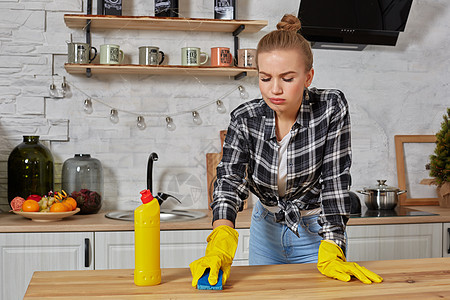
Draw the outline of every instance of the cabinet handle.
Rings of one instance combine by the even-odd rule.
[[[448,232],[448,238],[447,242],[448,248],[447,253],[450,254],[450,228],[447,228]]]
[[[85,266],[87,269],[90,265],[90,240],[89,238],[85,238]]]

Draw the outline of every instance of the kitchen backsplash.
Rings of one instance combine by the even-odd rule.
[[[238,81],[224,77],[135,75],[94,75],[90,78],[66,73],[63,66],[67,59],[67,43],[71,33],[73,41],[85,42],[83,31],[66,28],[63,18],[64,13],[85,14],[86,0],[54,0],[28,1],[19,0],[10,2],[0,1],[0,172],[0,208],[7,211],[7,160],[10,152],[22,139],[22,135],[40,135],[55,157],[56,188],[60,187],[62,163],[76,153],[89,153],[103,163],[105,183],[104,209],[134,209],[139,203],[139,191],[146,187],[146,169],[148,156],[152,152],[158,153],[159,159],[154,165],[154,192],[165,192],[179,196],[183,208],[207,208],[206,153],[220,151],[219,131],[227,128],[230,111],[242,102],[237,90],[222,99],[228,113],[220,115],[213,104],[198,111],[203,121],[201,125],[194,125],[191,113],[176,115],[217,99],[239,84],[244,86],[251,98],[259,97],[257,78],[248,78]],[[369,46],[363,51],[314,50],[315,78],[312,85],[321,88],[339,88],[345,93],[350,106],[352,126],[353,161],[353,190],[374,184],[376,179],[386,179],[390,185],[397,185],[394,138],[398,134],[436,134],[449,101],[450,87],[447,80],[450,67],[448,52],[450,45],[450,10],[447,0],[415,0],[413,4],[405,33],[401,33],[396,47]],[[182,47],[195,46],[210,54],[210,47],[233,47],[233,39],[230,33],[160,31],[141,31],[120,29],[98,30],[92,29],[92,43],[96,48],[105,43],[119,44],[126,55],[124,63],[138,63],[138,46],[158,46],[166,54],[169,64],[180,64]],[[298,14],[299,1],[246,0],[238,2],[238,19],[269,20],[268,26],[258,33],[240,35],[241,48],[255,48],[259,39],[274,28],[284,13]],[[196,18],[214,18],[214,1],[206,0],[180,1],[180,16]],[[123,15],[153,15],[154,2],[145,0],[123,0]],[[121,110],[172,115],[177,128],[174,132],[167,131],[165,117],[146,117],[147,127],[143,132],[136,127],[136,117]],[[83,112],[83,102],[89,96],[119,109],[119,124],[112,124],[109,119],[110,108],[94,101],[94,112],[89,115]],[[48,89],[52,81],[52,71],[55,85],[59,88],[65,75],[71,93],[61,100],[48,97]]]

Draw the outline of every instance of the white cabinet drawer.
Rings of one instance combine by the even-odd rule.
[[[442,257],[442,223],[424,223],[422,224],[409,224],[381,225],[347,226],[348,245],[347,248],[347,257],[349,261],[374,260],[410,259],[421,258]]]
[[[93,247],[92,242],[94,234],[91,232],[66,232],[64,233],[0,233],[0,260],[1,264],[0,275],[0,299],[9,300],[22,299],[24,295],[29,282],[34,272],[41,271],[82,270],[93,269],[92,257]]]

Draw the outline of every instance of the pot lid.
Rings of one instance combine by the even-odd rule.
[[[396,187],[389,186],[385,184],[386,182],[386,180],[377,180],[378,184],[378,185],[373,186],[366,188],[363,189],[366,191],[378,191],[395,192],[399,192],[397,191],[401,190]]]

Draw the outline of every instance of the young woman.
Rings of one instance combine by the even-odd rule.
[[[235,219],[242,200],[247,198],[249,190],[258,198],[253,210],[250,232],[249,259],[251,264],[316,263],[319,270],[324,275],[345,281],[354,276],[365,283],[382,282],[382,277],[354,263],[347,263],[345,258],[346,246],[345,228],[350,212],[350,200],[349,196],[351,156],[350,122],[347,102],[342,92],[337,90],[308,89],[314,77],[313,56],[309,44],[299,32],[301,23],[294,15],[285,15],[275,30],[263,37],[257,47],[257,63],[259,74],[259,87],[263,98],[243,103],[231,113],[231,119],[223,149],[223,158],[217,169],[217,178],[212,206],[213,212],[213,231],[209,237],[205,256],[190,264],[194,287],[206,268],[210,268],[209,283],[216,284],[219,269],[223,270],[223,285],[229,276],[231,264],[236,250],[238,235],[234,228]]]

